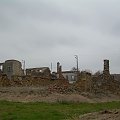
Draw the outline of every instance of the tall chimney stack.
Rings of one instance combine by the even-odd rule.
[[[103,77],[104,80],[109,80],[110,75],[109,68],[109,60],[105,59],[104,62],[104,64]]]
[[[57,73],[59,73],[60,64],[61,63],[57,62]]]

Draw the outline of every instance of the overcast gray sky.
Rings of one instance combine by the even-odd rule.
[[[39,67],[46,66],[50,67],[52,61],[54,71],[56,67],[56,62],[59,61],[62,65],[64,70],[69,70],[76,65],[76,61],[74,55],[79,55],[79,66],[80,70],[90,69],[94,72],[98,70],[103,70],[103,59],[110,59],[110,68],[112,73],[120,73],[120,0],[59,0],[0,0],[0,61],[2,62],[8,59],[16,59],[20,61],[25,60],[26,62],[26,67]]]

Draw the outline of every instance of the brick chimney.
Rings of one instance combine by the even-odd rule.
[[[62,74],[62,67],[58,61],[57,63],[57,77],[60,79],[64,79],[64,76]]]
[[[104,62],[104,64],[103,77],[104,80],[109,80],[110,75],[109,68],[109,60],[105,59]]]
[[[57,73],[59,73],[60,64],[61,63],[57,62]]]

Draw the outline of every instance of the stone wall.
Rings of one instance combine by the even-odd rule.
[[[79,75],[79,80],[75,83],[76,89],[80,90],[78,91],[90,92],[91,90],[91,85],[92,83],[91,82],[92,78],[91,73],[85,72],[87,71],[82,71]]]

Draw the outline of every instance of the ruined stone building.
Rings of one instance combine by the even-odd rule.
[[[64,79],[65,80],[70,82],[68,83],[72,83],[76,82],[77,78],[77,73],[74,71],[62,71],[62,67],[58,61],[57,63],[57,69],[56,78],[59,79]]]
[[[63,75],[65,79],[69,81],[69,83],[73,83],[77,81],[77,73],[73,71],[62,71],[62,75]]]
[[[104,62],[103,67],[103,71],[101,72],[98,71],[98,72],[93,75],[92,74],[92,79],[93,83],[95,83],[99,85],[101,85],[109,80],[109,79],[111,75],[110,76],[109,65],[109,60],[105,59],[107,60],[102,61]]]
[[[8,79],[13,79],[13,78],[17,79],[17,77],[21,77],[21,80],[23,76],[25,76],[23,68],[22,70],[22,65],[20,61],[16,60],[6,60],[5,62],[1,63],[0,64],[0,75],[7,75]],[[40,68],[30,68],[25,70],[27,71],[25,71],[27,76],[37,77],[50,78],[51,75],[50,70],[48,67],[42,67]]]
[[[76,82],[76,87],[81,91],[88,92],[86,91],[91,91],[92,84],[91,86],[92,82],[92,74],[89,72],[85,71],[81,71],[79,74],[79,78]]]
[[[50,78],[51,72],[50,74],[50,69],[47,67],[41,67],[39,68],[32,68],[26,69],[26,75],[29,76],[37,77]]]
[[[92,78],[92,87],[95,92],[103,92],[107,93],[107,91],[110,91],[115,93],[120,90],[120,83],[118,79],[119,79],[119,75],[111,74],[110,75],[109,64],[109,60],[104,60],[103,73],[102,73],[98,75],[93,75]]]
[[[12,76],[22,76],[23,74],[22,66],[21,62],[20,62],[17,60],[7,60],[3,63],[0,63],[1,69],[1,71],[2,73],[7,75],[8,79],[11,79]]]

